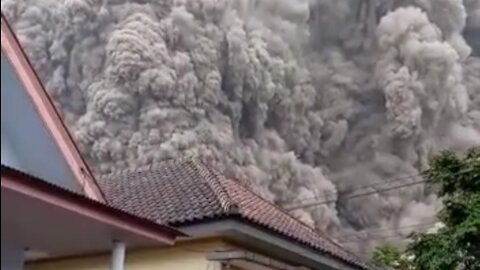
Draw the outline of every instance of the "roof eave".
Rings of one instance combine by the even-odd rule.
[[[172,245],[177,237],[184,237],[188,235],[176,229],[166,225],[162,225],[152,221],[135,216],[79,194],[69,191],[38,178],[19,171],[15,169],[2,165],[1,172],[1,185],[2,189],[11,190],[53,205],[71,212],[94,219],[109,225],[162,243]]]
[[[308,264],[312,269],[333,270],[369,270],[367,266],[362,265],[352,262],[347,262],[339,258],[337,258],[320,250],[316,250],[298,242],[278,234],[277,232],[264,228],[240,217],[235,215],[221,218],[198,221],[193,223],[177,224],[176,227],[189,234],[193,238],[217,237],[219,236],[243,245],[248,245],[254,243],[254,249],[262,249],[266,252],[271,253],[277,253],[281,258],[285,258]]]

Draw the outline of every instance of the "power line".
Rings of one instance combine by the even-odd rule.
[[[413,224],[404,226],[400,226],[394,229],[373,229],[369,230],[369,229],[361,231],[359,232],[391,232],[408,228],[412,228],[420,226],[424,226],[436,224],[438,222],[436,221],[432,221],[430,222]],[[353,233],[349,233],[347,234],[339,235],[339,237],[354,236],[358,234]]]
[[[432,221],[432,222],[413,224],[404,226],[397,227],[396,229],[389,229],[365,230],[365,231],[378,233],[379,232],[391,233],[401,231],[405,229],[421,228],[426,227],[433,225],[437,223],[436,221]],[[353,237],[357,236],[357,234],[351,233],[347,234],[341,235],[335,238],[338,240],[348,240]],[[383,236],[380,234],[373,234],[373,236]]]
[[[356,191],[365,189],[365,188],[388,184],[396,182],[407,179],[412,179],[422,175],[423,174],[414,174],[410,175],[406,175],[398,177],[386,179],[385,181],[381,182],[377,182],[375,183],[358,186],[354,189],[348,191],[348,193],[352,193]],[[322,199],[326,199],[325,196],[315,196],[308,198],[300,200],[302,201],[315,200]],[[280,204],[289,203],[288,199],[276,202]],[[332,195],[334,194],[336,193],[332,193]]]
[[[342,200],[349,200],[354,198],[366,196],[397,189],[415,185],[427,182],[427,180],[420,180],[416,181],[382,189],[378,189],[373,191],[366,192],[349,196],[342,197]],[[303,208],[307,208],[324,204],[333,203],[337,201],[336,199],[325,200],[319,201],[314,201],[310,203],[301,203],[304,202],[318,199],[323,197],[313,197],[313,198],[300,201],[300,203],[295,204],[288,206],[286,206],[283,208],[289,211],[298,209]],[[412,176],[403,176],[405,177],[394,178],[390,181],[382,182],[386,184],[394,182],[400,179],[405,179],[412,178]],[[465,170],[467,171],[462,171],[452,174],[453,176],[465,173],[472,171],[473,170]],[[414,177],[419,176],[425,173],[426,171],[422,173],[414,176]],[[377,186],[382,183],[378,183]],[[355,190],[361,190],[360,188]],[[369,186],[374,186],[373,184]]]
[[[404,235],[396,234],[392,234],[388,235],[376,235],[380,237],[376,237],[367,239],[360,239],[341,241],[337,241],[342,244],[347,243],[363,242],[366,240],[379,240],[397,238],[405,238],[405,236]],[[423,228],[428,229],[426,223],[425,225],[419,226],[417,227],[419,228]],[[436,223],[433,223],[429,225],[432,225]]]
[[[407,179],[412,179],[419,176],[422,176],[422,174],[414,174],[412,175],[407,175],[388,179],[383,182],[378,182],[370,184],[359,186],[349,192],[352,192],[358,190],[360,190],[365,188],[372,187],[380,185],[393,183],[396,182]]]
[[[419,180],[421,181],[416,181],[396,186],[367,192],[356,194],[349,196],[342,197],[342,200],[348,200],[360,197],[367,196],[383,192],[391,191],[394,190],[411,186],[426,182],[426,180]],[[331,200],[327,200],[308,203],[294,205],[285,207],[285,209],[289,211],[304,208],[309,208],[315,206],[332,203],[337,202],[336,198]]]
[[[398,235],[389,235],[382,237],[366,239],[351,240],[347,241],[338,241],[338,243],[343,244],[351,243],[364,242],[368,240],[383,240],[390,239],[401,238],[405,238],[405,236],[396,234]]]

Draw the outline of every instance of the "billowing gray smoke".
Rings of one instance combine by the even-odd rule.
[[[260,195],[274,202],[302,203],[316,198],[330,203],[294,210],[293,214],[310,224],[329,231],[341,239],[348,233],[351,246],[356,247],[359,239],[364,239],[360,248],[382,241],[369,230],[373,229],[396,235],[407,233],[403,227],[432,221],[438,203],[421,184],[348,200],[349,195],[417,181],[418,177],[397,177],[417,175],[430,154],[444,148],[461,151],[480,142],[480,0],[153,0],[10,0],[2,2],[2,11],[13,27],[91,166],[99,173],[140,166],[178,157],[197,157],[237,179],[248,181]]]

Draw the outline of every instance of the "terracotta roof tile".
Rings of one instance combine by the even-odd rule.
[[[1,167],[2,183],[3,181],[3,177],[9,177],[15,180],[15,182],[20,183],[41,192],[46,192],[55,196],[71,200],[73,203],[96,209],[94,211],[107,212],[111,215],[115,215],[125,221],[126,220],[138,224],[147,228],[152,228],[156,230],[160,230],[172,237],[186,236],[184,233],[164,223],[154,222],[148,219],[138,216],[131,212],[123,210],[122,207],[115,207],[93,199],[86,196],[80,192],[71,190],[28,173],[12,167],[2,164]],[[3,185],[2,187],[2,193],[3,191]]]
[[[218,172],[198,162],[190,160],[183,161],[171,161],[133,171],[126,171],[101,177],[98,181],[109,203],[126,211],[157,222],[164,221],[171,225],[180,225],[212,218],[237,215],[253,223],[264,227],[316,250],[324,252],[336,258],[362,269],[370,269],[367,265],[327,237],[289,215],[281,209],[256,195],[247,188],[236,181],[227,178]]]

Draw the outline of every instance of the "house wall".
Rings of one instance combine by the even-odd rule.
[[[75,177],[50,132],[44,124],[34,105],[19,79],[16,72],[4,53],[2,51],[1,60],[1,163],[41,178],[60,186],[75,191],[82,191]]]
[[[247,269],[235,266],[228,265],[224,265],[223,267],[222,265],[222,270],[255,270],[253,269]],[[264,268],[262,270],[268,269],[266,267],[262,267]]]
[[[1,163],[5,165],[9,166],[13,168],[20,169],[22,168],[18,155],[15,151],[13,147],[13,145],[10,138],[10,134],[8,134],[7,130],[8,129],[3,127],[3,124],[1,127]]]
[[[169,270],[221,270],[221,265],[217,262],[207,261],[206,254],[210,251],[217,250],[225,247],[225,244],[219,240],[209,240],[192,243],[182,243],[178,244],[174,247],[133,251],[127,251],[126,258],[125,270],[160,270],[164,269]],[[110,270],[110,254],[87,257],[80,257],[69,259],[64,259],[30,263],[26,265],[26,270],[56,270],[60,269],[79,270]]]
[[[2,239],[1,246],[1,269],[14,270],[21,270],[23,269],[24,257],[24,250],[22,247],[15,245],[10,244],[12,243],[4,242]]]

